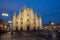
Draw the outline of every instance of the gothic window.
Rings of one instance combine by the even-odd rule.
[[[23,20],[23,18],[20,19]]]
[[[27,13],[27,16],[29,16],[29,13]]]
[[[23,22],[20,23],[23,24]]]
[[[35,21],[35,19],[32,20]]]
[[[29,21],[29,19],[26,20]]]

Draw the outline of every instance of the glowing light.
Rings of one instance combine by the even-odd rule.
[[[45,28],[47,29],[47,25]]]
[[[8,21],[9,24],[10,22],[10,28],[11,26],[12,21]]]
[[[13,23],[10,21],[8,21],[8,23]]]
[[[51,23],[51,25],[54,25],[56,23]]]
[[[2,16],[6,16],[5,17],[9,15],[6,13],[2,13]]]

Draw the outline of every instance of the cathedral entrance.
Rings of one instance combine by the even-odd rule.
[[[23,30],[22,26],[20,30],[23,31]]]
[[[27,31],[31,30],[30,29],[30,26],[27,26]]]
[[[18,27],[16,27],[16,32],[18,29]]]

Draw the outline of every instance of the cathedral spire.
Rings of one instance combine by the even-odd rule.
[[[36,19],[37,17],[37,12],[36,14]]]
[[[25,4],[23,8],[24,9],[26,9],[27,8]]]
[[[51,21],[49,19],[49,24],[51,24]]]
[[[32,9],[31,5],[30,8],[31,9]]]
[[[16,16],[16,12],[15,11],[13,15]]]
[[[13,18],[16,17],[16,12],[13,13]]]
[[[30,6],[30,9],[32,13],[33,11],[32,6]]]
[[[27,8],[26,5],[24,5],[21,11],[21,12],[25,11],[23,10]]]

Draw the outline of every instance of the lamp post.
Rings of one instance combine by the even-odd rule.
[[[8,28],[12,29],[11,25],[12,21],[8,21],[10,27]]]
[[[55,31],[56,30],[52,30],[52,34],[53,40],[56,40],[56,35]],[[52,25],[55,25],[55,23],[51,23],[52,27],[53,26],[54,29],[57,28]]]
[[[8,22],[10,25],[11,28],[11,23],[13,22],[9,21]]]
[[[2,13],[2,16],[7,17],[9,15],[6,13]]]
[[[54,25],[56,23],[51,23],[51,25]]]
[[[8,14],[6,13],[2,13],[2,16],[4,16],[5,20],[7,16],[8,18]],[[6,25],[8,23],[6,23],[4,28],[7,28]]]
[[[4,16],[5,20],[7,16],[8,18],[8,14],[6,13],[2,13],[2,16]]]

